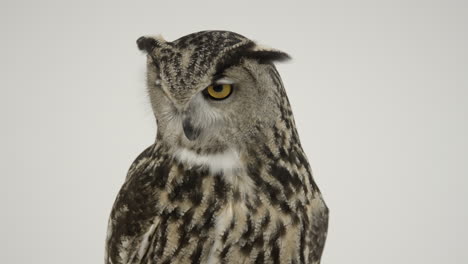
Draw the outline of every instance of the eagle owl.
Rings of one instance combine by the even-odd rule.
[[[225,31],[203,31],[184,36],[170,43],[159,36],[140,37],[137,41],[138,47],[147,54],[147,88],[158,127],[155,143],[142,152],[133,163],[115,202],[110,216],[107,236],[105,261],[109,264],[134,263],[319,263],[326,239],[328,220],[328,209],[314,180],[305,154],[301,146],[290,105],[280,77],[273,63],[290,58],[285,52],[257,45],[254,41],[236,33]]]

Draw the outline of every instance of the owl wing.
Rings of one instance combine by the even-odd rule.
[[[152,243],[152,239],[161,219],[161,215],[157,209],[157,202],[154,195],[153,195],[155,180],[166,175],[161,175],[168,171],[160,168],[165,165],[160,163],[159,170],[155,170],[151,163],[157,154],[155,151],[154,146],[150,146],[138,156],[132,164],[130,168],[124,184],[118,194],[116,199],[109,219],[106,246],[106,250],[105,263],[109,264],[128,263],[140,263],[143,259],[148,257],[148,252]]]

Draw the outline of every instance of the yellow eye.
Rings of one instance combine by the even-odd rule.
[[[232,92],[232,85],[230,84],[219,84],[217,85],[213,85],[209,86],[205,89],[204,93],[213,99],[218,100],[226,99]]]

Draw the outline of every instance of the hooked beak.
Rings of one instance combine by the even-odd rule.
[[[200,134],[200,129],[195,128],[192,122],[190,117],[185,117],[182,124],[184,133],[188,140],[192,141],[196,139],[197,139]]]

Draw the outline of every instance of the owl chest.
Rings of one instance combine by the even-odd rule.
[[[268,201],[268,195],[260,192],[250,180],[240,175],[229,175],[215,174],[204,178],[198,186],[194,186],[184,194],[178,210],[190,213],[190,219],[183,216],[177,225],[185,230],[178,233],[189,231],[197,236],[191,240],[204,245],[201,256],[205,263],[218,263],[222,261],[229,263],[238,263],[240,257],[246,263],[250,263],[249,260],[255,260],[258,256],[268,254],[272,257],[271,249],[275,247],[282,247],[283,258],[287,256],[293,257],[298,255],[296,251],[300,241],[300,229],[298,225],[292,225],[293,220],[290,216],[281,212]],[[191,207],[183,207],[190,204]]]
[[[254,263],[254,260],[264,258],[264,264],[274,260],[283,260],[277,263],[290,263],[294,260],[298,262],[302,231],[300,225],[292,224],[292,219],[265,203],[259,202],[256,208],[248,206],[249,201],[240,200],[238,201],[229,201],[213,216],[214,224],[211,234],[212,240],[207,256],[207,263]],[[283,254],[281,257],[278,252]]]
[[[142,182],[141,188],[146,188],[153,198],[151,204],[158,224],[151,230],[151,238],[154,243],[148,247],[151,252],[156,252],[155,258],[159,260],[170,260],[174,263],[184,263],[194,256],[198,256],[202,263],[219,263],[223,261],[227,263],[250,263],[258,259],[264,259],[264,263],[268,263],[268,259],[283,259],[282,263],[287,263],[298,255],[300,241],[301,225],[295,223],[290,215],[282,212],[280,206],[271,202],[271,195],[254,183],[251,177],[242,170],[230,170],[214,173],[205,167],[181,167],[180,163],[169,167],[164,177],[155,177],[150,180]],[[276,254],[281,251],[281,256]]]
[[[222,174],[203,174],[207,171],[184,172],[183,177],[173,171],[163,180],[167,182],[163,186],[160,177],[157,183],[146,179],[139,182],[134,201],[126,203],[122,208],[129,208],[126,220],[117,223],[137,227],[141,232],[136,241],[140,241],[135,252],[143,260],[150,259],[156,263],[167,261],[171,263],[254,263],[259,259],[263,259],[262,263],[272,263],[277,260],[281,263],[289,263],[293,260],[298,261],[302,232],[300,224],[294,223],[290,216],[282,212],[269,200],[269,196],[241,175],[233,175],[229,178]],[[132,236],[122,236],[122,253],[134,245],[127,241]],[[144,197],[138,198],[145,193]],[[192,260],[196,257],[197,261]]]

